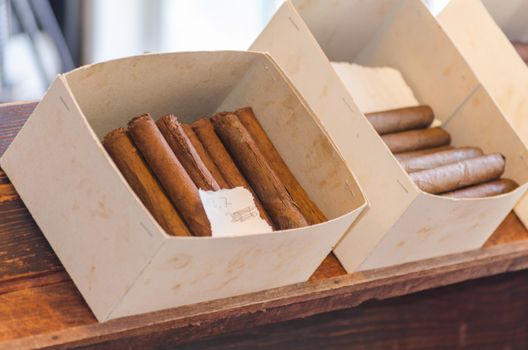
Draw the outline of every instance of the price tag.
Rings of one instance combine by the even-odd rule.
[[[212,237],[238,236],[243,235],[272,232],[272,229],[265,220],[261,218],[252,194],[246,189],[242,187],[238,187],[233,189],[224,189],[217,191],[207,191],[199,190],[199,194],[203,204],[207,216],[211,224],[212,232]]]

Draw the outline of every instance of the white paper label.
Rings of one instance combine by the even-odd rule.
[[[258,209],[255,204],[252,194],[246,189],[242,187],[237,187],[233,189],[224,189],[216,191],[207,191],[199,190],[199,194],[203,204],[207,216],[211,224],[212,233],[212,237],[240,236],[243,235],[272,232],[272,229],[265,220],[261,218]]]

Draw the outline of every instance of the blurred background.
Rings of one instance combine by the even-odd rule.
[[[82,65],[120,57],[150,52],[231,49],[247,49],[283,0],[65,0],[0,0],[0,102],[39,99],[56,75]]]
[[[246,50],[284,0],[0,0],[0,102],[36,100],[42,97],[47,87],[58,73],[65,72],[81,65],[148,52],[231,49]],[[528,0],[509,0],[509,6],[503,6],[503,0],[483,0],[488,8],[493,8],[498,24],[511,22],[512,17],[525,16],[528,12]],[[513,40],[528,40],[527,27],[522,20],[522,28],[505,28],[506,32],[516,36]],[[450,0],[423,0],[434,13],[438,13]]]

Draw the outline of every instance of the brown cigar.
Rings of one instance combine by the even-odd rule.
[[[155,219],[159,224],[168,234],[178,236],[190,236],[191,234],[178,213],[145,163],[138,151],[127,134],[125,129],[119,128],[108,133],[104,138],[102,142],[108,153],[132,189]]]
[[[426,128],[430,126],[434,119],[434,114],[432,109],[428,106],[417,106],[415,107],[411,107],[388,110],[378,112],[366,113],[365,115],[374,128],[380,135],[402,131]]]
[[[238,166],[246,177],[272,219],[279,229],[288,229],[301,227],[309,225],[299,210],[293,200],[280,180],[272,169],[254,141],[235,114],[226,113],[216,115],[212,119],[216,131]]]
[[[221,189],[198,154],[190,140],[175,116],[173,115],[168,115],[158,119],[156,124],[165,138],[167,142],[197,187],[201,189],[215,191]]]
[[[211,236],[211,227],[203,206],[196,186],[172,150],[149,114],[145,114],[134,118],[128,124],[128,131],[139,150],[169,196],[172,202],[185,221],[192,234],[199,236]]]
[[[528,45],[527,43],[519,42],[514,42],[513,44],[516,50],[523,60],[528,63]]]
[[[514,181],[510,179],[499,179],[501,180],[492,181],[488,182],[478,185],[468,187],[458,190],[442,194],[442,196],[450,197],[455,198],[477,198],[493,196],[510,192],[511,191],[518,187],[518,184]]]
[[[199,156],[211,174],[218,184],[221,189],[225,189],[230,188],[226,181],[223,177],[220,171],[215,164],[199,139],[189,124],[180,123],[181,126],[194,147]]]
[[[454,147],[452,146],[443,146],[439,147],[435,147],[421,150],[417,151],[412,151],[394,154],[395,158],[399,160],[400,161],[411,158],[428,154],[430,154],[446,150],[454,149]]]
[[[242,187],[248,190],[252,193],[261,217],[267,221],[270,226],[275,227],[272,221],[265,210],[260,200],[235,164],[233,160],[225,148],[222,142],[216,134],[213,126],[208,118],[201,118],[192,123],[191,126],[193,130],[201,142],[203,146],[227,183],[229,188]]]
[[[399,161],[405,171],[409,173],[429,169],[438,167],[444,165],[455,163],[467,159],[475,158],[484,155],[481,149],[473,147],[463,147],[450,150],[447,150],[406,159]]]
[[[397,153],[420,150],[435,147],[448,145],[451,141],[450,136],[445,130],[439,127],[424,129],[414,130],[395,133],[381,136],[384,141],[393,153]]]
[[[496,179],[504,172],[505,162],[504,157],[499,154],[491,154],[454,163],[435,168],[412,173],[409,174],[410,178],[416,183],[419,188],[426,192],[435,194],[452,191],[458,189],[468,186]]]
[[[239,119],[257,145],[263,155],[264,155],[270,166],[282,182],[294,201],[298,206],[301,212],[310,224],[315,224],[323,222],[327,220],[325,216],[313,202],[296,179],[276,149],[254,114],[251,107],[247,107],[239,109],[235,112]]]

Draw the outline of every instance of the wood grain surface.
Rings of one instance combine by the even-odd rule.
[[[397,349],[430,350],[453,349],[495,350],[500,349],[528,349],[527,329],[528,325],[528,272],[518,272],[464,283],[383,301],[369,301],[358,307],[313,316],[307,318],[274,324],[210,338],[178,347],[183,350],[198,349],[232,350],[247,349],[269,349],[328,350],[337,349],[374,350]],[[160,348],[170,348],[170,342],[161,342],[157,344]]]
[[[147,347],[170,348],[179,344],[201,348],[258,348],[245,335],[254,334],[262,348],[301,344],[313,349],[324,337],[335,336],[334,348],[353,340],[364,348],[408,348],[403,339],[420,343],[420,334],[441,327],[432,339],[442,340],[444,344],[455,344],[453,332],[461,332],[459,323],[451,325],[453,316],[430,315],[432,321],[420,316],[430,310],[445,310],[449,297],[442,299],[443,290],[473,298],[471,292],[482,285],[486,312],[501,312],[500,303],[504,304],[504,311],[520,322],[519,310],[524,310],[528,288],[527,272],[502,276],[394,299],[392,298],[474,279],[528,268],[528,232],[514,214],[510,214],[483,249],[399,266],[347,275],[333,254],[328,257],[308,282],[256,293],[100,323],[97,322],[4,174],[0,171],[0,348],[19,349],[41,347],[143,348]],[[0,106],[0,155],[5,150],[36,104]],[[513,328],[516,336],[528,338],[528,321],[524,318],[522,323]],[[494,304],[492,292],[488,298],[486,291],[494,292],[505,296]],[[415,337],[404,326],[418,330]],[[278,334],[272,337],[264,335],[272,330]],[[490,335],[490,345],[497,337]],[[487,317],[486,322],[492,323],[495,319]],[[472,305],[478,313],[476,300]],[[509,294],[518,299],[506,299]],[[295,337],[307,337],[302,342]],[[398,322],[398,315],[406,315]]]

